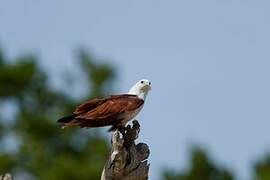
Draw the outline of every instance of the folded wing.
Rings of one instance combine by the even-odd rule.
[[[92,127],[99,127],[112,125],[113,126],[117,126],[131,114],[143,105],[144,101],[140,99],[135,95],[121,94],[123,95],[115,95],[104,98],[96,98],[88,101],[80,105],[74,112],[73,116],[68,116],[69,118],[68,120],[64,121],[59,120],[58,122],[62,122],[65,127],[68,126]]]

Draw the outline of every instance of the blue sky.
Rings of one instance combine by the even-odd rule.
[[[29,52],[33,52],[37,54],[45,68],[53,74],[53,81],[56,86],[61,84],[59,77],[66,71],[77,73],[73,69],[75,62],[75,51],[78,46],[82,46],[88,49],[99,58],[114,64],[119,71],[115,91],[120,93],[128,90],[133,83],[142,78],[152,79],[152,88],[143,111],[138,118],[141,122],[142,128],[140,140],[149,144],[151,149],[151,179],[158,177],[160,168],[166,166],[177,168],[184,168],[187,164],[189,145],[193,143],[203,144],[215,159],[220,163],[237,171],[238,178],[246,179],[250,174],[251,164],[257,157],[270,150],[269,128],[270,124],[270,97],[269,93],[270,61],[270,20],[269,1],[233,0],[207,0],[203,1],[197,0],[184,1],[138,0],[97,1],[81,0],[74,1],[52,0],[41,1],[33,0],[16,1],[12,0],[1,0],[0,5],[0,43],[11,58]],[[83,92],[79,90],[74,92],[74,96]]]

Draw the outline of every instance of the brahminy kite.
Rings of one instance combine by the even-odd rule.
[[[96,98],[89,100],[78,106],[75,110],[72,115],[59,119],[58,122],[61,123],[63,128],[68,127],[78,126],[82,128],[84,127],[89,128],[96,127],[111,126],[110,130],[122,129],[128,121],[132,120],[141,110],[144,104],[144,102],[148,93],[151,88],[151,81],[143,79],[138,82],[131,88],[127,94],[113,95],[101,98]]]

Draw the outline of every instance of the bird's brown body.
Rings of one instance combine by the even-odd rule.
[[[111,130],[124,126],[126,122],[132,119],[137,114],[144,104],[144,100],[137,97],[137,95],[125,94],[120,95],[114,95],[103,98],[96,98],[89,100],[77,107],[73,113],[73,115],[59,119],[58,122],[63,124],[63,127],[68,127],[75,126],[91,128],[91,127],[95,127],[112,126]]]

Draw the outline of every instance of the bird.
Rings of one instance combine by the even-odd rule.
[[[145,101],[149,91],[151,90],[151,82],[146,79],[142,79],[132,86],[128,93],[124,94],[112,95],[104,97],[96,98],[91,99],[83,103],[76,108],[72,115],[67,116],[60,119],[57,122],[61,124],[62,128],[71,127],[90,128],[94,128],[107,126],[111,126],[109,131],[122,130],[129,121],[135,118],[138,113],[142,110]]]

